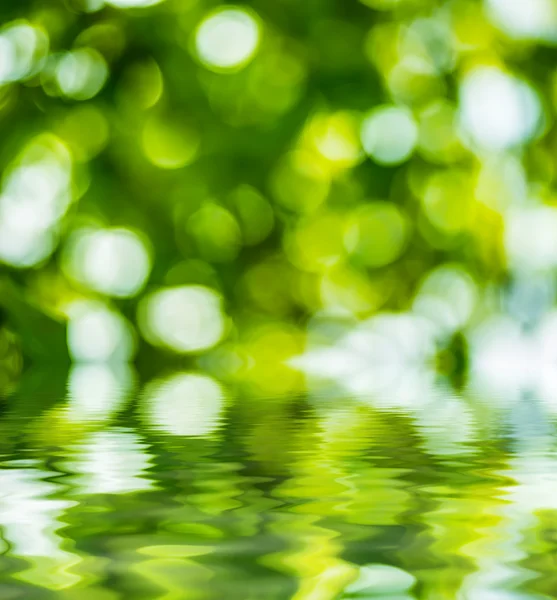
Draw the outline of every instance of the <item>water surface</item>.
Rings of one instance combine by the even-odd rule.
[[[352,598],[394,600],[495,600],[557,598],[557,453],[553,420],[537,412],[535,400],[528,399],[472,428],[461,398],[418,410],[377,407],[369,400],[342,398],[317,402],[307,397],[249,398],[228,402],[218,417],[194,411],[187,397],[172,416],[191,423],[185,435],[170,434],[143,418],[142,396],[120,403],[111,418],[77,418],[70,400],[41,396],[39,389],[32,400],[15,395],[5,401],[0,426],[0,598],[101,600],[136,599],[340,600]],[[206,418],[219,421],[196,430],[194,425]]]

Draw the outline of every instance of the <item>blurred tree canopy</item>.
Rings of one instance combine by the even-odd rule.
[[[507,310],[529,322],[555,300],[552,291],[539,300],[506,304],[499,299],[513,283],[535,278],[551,290],[557,265],[557,215],[554,196],[555,138],[552,123],[557,92],[554,60],[557,37],[557,4],[552,0],[508,7],[498,0],[366,0],[347,2],[336,0],[256,0],[235,5],[207,0],[5,0],[0,7],[0,308],[0,390],[11,390],[25,361],[133,361],[150,374],[166,364],[197,366],[230,381],[246,381],[261,391],[277,393],[300,388],[300,376],[285,363],[308,348],[308,335],[322,342],[338,338],[337,332],[387,312],[421,311],[434,322],[447,318],[454,326],[444,329],[437,364],[449,371],[462,368],[467,330],[490,314]],[[440,266],[449,273],[416,309],[417,296]],[[467,294],[475,298],[464,316],[452,315]]]

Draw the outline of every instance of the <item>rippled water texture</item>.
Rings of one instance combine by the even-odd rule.
[[[437,599],[495,600],[557,598],[557,458],[553,423],[536,408],[536,400],[526,398],[494,415],[469,399],[456,397],[413,413],[380,408],[367,399],[295,397],[227,400],[219,418],[185,395],[171,407],[176,421],[190,427],[170,434],[142,417],[151,400],[139,393],[120,405],[112,419],[77,418],[71,399],[55,399],[39,388],[30,397],[14,396],[3,404],[0,441],[0,599],[57,598],[86,600],[145,599],[337,600],[350,598],[391,600]]]

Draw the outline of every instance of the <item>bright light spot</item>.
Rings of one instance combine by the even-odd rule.
[[[514,402],[532,381],[533,353],[532,341],[525,337],[518,323],[507,317],[496,316],[486,320],[468,336],[471,356],[470,383],[476,393],[490,394],[490,400],[503,402],[507,404]]]
[[[9,541],[11,554],[15,556],[58,558],[57,562],[67,554],[62,548],[64,540],[55,532],[63,526],[61,518],[66,509],[74,505],[73,501],[53,498],[59,485],[45,479],[54,473],[32,468],[10,468],[0,470],[0,484],[2,491],[2,500],[0,504],[0,525],[3,531],[3,538]],[[50,566],[57,566],[61,569],[61,564]]]
[[[373,370],[379,371],[373,376],[379,386],[388,382],[395,382],[405,368],[411,369],[417,367],[423,368],[428,359],[434,355],[435,351],[434,331],[430,324],[425,319],[409,314],[383,313],[364,322],[347,335],[343,341],[344,347],[355,356],[375,367]],[[381,377],[377,374],[382,371]]]
[[[151,118],[145,124],[142,135],[142,147],[147,158],[156,166],[166,169],[175,169],[180,168],[190,163],[195,159],[199,145],[199,139],[196,133],[189,129],[182,126],[178,123],[166,122],[156,118]]]
[[[3,36],[0,36],[0,81],[4,83],[11,80],[14,61],[14,50],[10,41]]]
[[[146,416],[153,426],[173,435],[186,436],[204,436],[210,434],[218,428],[224,404],[224,391],[220,384],[208,376],[188,373],[182,373],[173,376],[164,381],[155,383],[148,387],[145,394]]]
[[[539,354],[534,360],[538,367],[537,379],[539,395],[548,410],[554,414],[557,414],[557,373],[555,366],[557,363],[557,311],[550,311],[543,319],[536,332],[534,345]]]
[[[461,455],[466,451],[465,445],[473,442],[476,437],[476,422],[470,409],[460,398],[449,395],[438,399],[425,410],[419,411],[416,415],[416,426],[420,431],[428,452],[444,456]]]
[[[538,97],[534,90],[525,82],[496,68],[484,67],[473,70],[462,80],[460,91],[460,121],[464,131],[474,145],[482,149],[500,151],[525,143],[537,134],[542,121],[542,108]]]
[[[139,312],[139,319],[142,331],[147,339],[154,344],[168,347],[178,352],[195,352],[208,349],[216,345],[224,335],[226,327],[225,319],[222,310],[222,299],[220,295],[211,289],[202,286],[193,285],[163,289],[152,294],[142,301]]]
[[[12,172],[6,182],[1,202],[2,209],[8,222],[16,223],[34,231],[54,225],[65,212],[70,199],[68,194],[69,180],[69,172],[57,160],[53,160],[49,157],[45,157],[41,162],[21,165]]]
[[[471,367],[469,375],[470,385],[474,393],[489,395],[489,400],[503,402],[508,405],[517,401],[527,392],[543,402],[545,408],[553,413],[557,413],[557,373],[555,367],[557,363],[557,311],[551,311],[544,316],[533,330],[527,331],[515,320],[506,316],[495,316],[485,321],[468,335],[470,349]]]
[[[6,171],[3,188],[0,194],[0,261],[19,267],[27,267],[35,265],[47,257],[54,249],[56,242],[57,224],[66,211],[71,200],[71,164],[67,148],[56,138],[48,136],[41,136],[28,145],[21,154]]]
[[[73,422],[80,422],[110,419],[122,408],[127,398],[133,382],[133,371],[127,363],[111,364],[92,364],[78,364],[73,366],[68,379],[68,402],[66,408],[66,413],[69,420]]]
[[[525,270],[514,274],[512,284],[506,291],[505,306],[508,313],[522,323],[529,325],[539,322],[540,317],[549,311],[554,302],[556,290],[552,270],[534,273],[529,270]]]
[[[489,15],[494,24],[510,36],[516,39],[549,41],[553,42],[557,41],[557,2],[553,0],[509,0],[486,0]]]
[[[48,257],[54,249],[55,244],[53,235],[49,232],[41,231],[22,231],[17,228],[12,226],[4,221],[0,220],[0,261],[21,268],[30,267],[39,263]]]
[[[133,329],[127,320],[118,313],[109,309],[100,303],[84,302],[71,307],[67,334],[70,353],[75,360],[87,362],[120,361],[127,361],[133,356],[135,343]]]
[[[408,591],[415,585],[416,581],[415,577],[403,570],[393,566],[380,564],[372,564],[361,567],[358,579],[345,589],[345,593],[359,597],[393,595],[393,598],[400,598],[399,594]]]
[[[413,303],[413,311],[437,324],[445,333],[449,334],[462,328],[469,320],[477,300],[477,291],[474,281],[462,268],[446,265],[436,269],[425,278]]]
[[[151,458],[145,450],[146,445],[142,443],[137,435],[125,429],[114,429],[106,431],[99,431],[92,434],[87,442],[77,447],[73,459],[65,464],[68,471],[76,474],[72,480],[78,493],[85,494],[116,494],[136,492],[152,489],[153,485],[147,476]]]
[[[402,163],[410,157],[418,140],[418,127],[410,110],[401,106],[385,106],[372,111],[364,121],[361,128],[361,136],[362,144],[367,154],[378,163],[385,165],[394,165]]]
[[[437,393],[435,386],[436,375],[431,366],[436,353],[436,330],[427,319],[411,314],[383,313],[359,324],[345,334],[338,342],[330,346],[317,345],[288,362],[304,372],[315,381],[333,381],[353,394],[370,398],[374,403],[387,408],[415,408],[431,402]]]
[[[103,87],[108,77],[108,68],[102,55],[95,50],[86,48],[82,48],[65,54],[60,58],[56,68],[56,79],[62,93],[70,98],[77,100],[86,100],[95,96]]]
[[[512,513],[513,522],[519,522],[518,518],[526,513],[530,518],[541,510],[549,510],[553,512],[557,507],[557,468],[555,452],[550,449],[548,453],[544,448],[543,453],[536,451],[525,451],[518,454],[510,462],[510,469],[506,470],[506,476],[513,479],[502,489],[508,508]]]
[[[145,243],[139,235],[130,230],[122,228],[114,229],[88,229],[78,230],[70,239],[65,256],[64,267],[72,278],[93,290],[109,296],[120,297],[134,297],[144,286],[151,270],[151,259]]]
[[[349,140],[343,137],[337,132],[329,128],[322,136],[317,139],[317,145],[318,149],[323,156],[332,162],[346,163],[350,164],[356,161],[358,157],[358,147]]]
[[[260,39],[260,27],[254,16],[242,9],[226,8],[214,12],[203,21],[197,30],[195,40],[196,50],[200,60],[209,68],[217,71],[240,68],[249,62],[256,52]]]
[[[538,206],[529,208],[510,210],[506,219],[505,246],[510,263],[515,269],[534,270],[540,270],[549,269],[557,266],[557,209],[547,206]]]
[[[24,22],[16,22],[3,29],[0,33],[0,84],[21,80],[34,75],[42,68],[47,57],[49,42],[47,35],[40,29]]]

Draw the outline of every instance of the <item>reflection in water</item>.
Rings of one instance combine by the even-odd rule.
[[[495,600],[556,598],[557,588],[557,452],[553,422],[544,411],[545,403],[526,396],[503,411],[499,405],[490,411],[476,399],[441,388],[412,409],[389,406],[370,397],[301,396],[259,399],[233,396],[209,376],[184,371],[149,384],[141,393],[131,394],[133,375],[115,367],[80,365],[69,374],[66,399],[9,397],[2,414],[0,452],[0,598],[150,599],[391,600]]]
[[[91,494],[117,494],[147,490],[153,487],[151,481],[144,475],[150,464],[150,456],[144,450],[145,445],[140,442],[137,435],[123,429],[103,431],[97,431],[88,436],[75,450],[69,463],[65,464],[65,468],[76,475],[72,478],[75,493],[84,495]]]
[[[132,386],[133,378],[133,369],[126,363],[118,364],[90,364],[89,363],[73,365],[68,378],[68,401],[64,408],[68,419],[73,422],[80,422],[92,420],[104,420],[112,418],[123,406]]]

